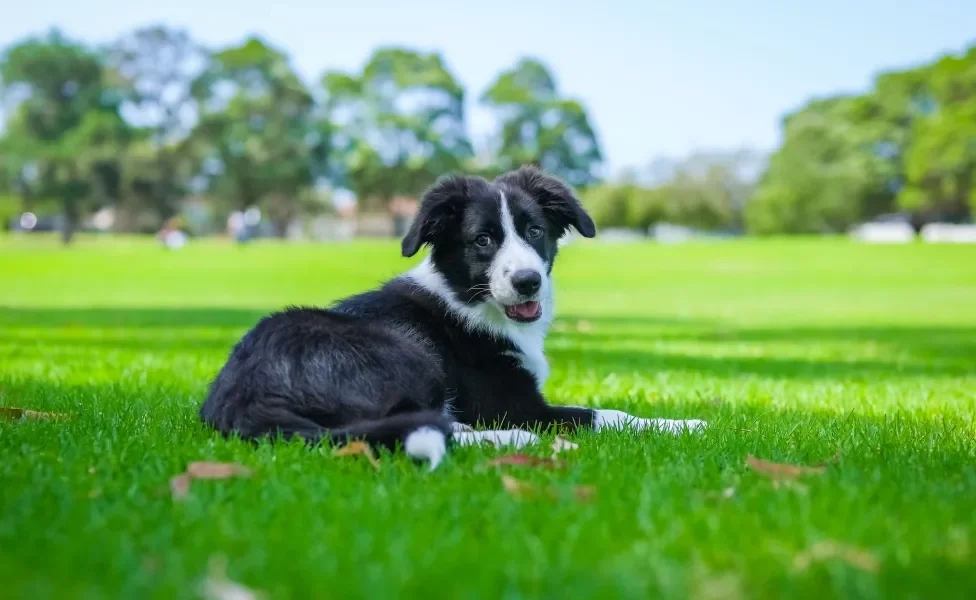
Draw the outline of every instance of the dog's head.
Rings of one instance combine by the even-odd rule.
[[[441,178],[424,195],[417,216],[402,243],[403,256],[414,256],[423,245],[431,246],[430,262],[445,280],[458,300],[469,305],[486,303],[495,307],[510,320],[519,323],[535,322],[542,317],[544,302],[551,292],[550,275],[558,248],[558,241],[571,227],[587,238],[595,235],[595,224],[567,185],[533,167],[524,167],[489,181],[475,176],[452,176]]]

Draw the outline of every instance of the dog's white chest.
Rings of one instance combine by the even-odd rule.
[[[529,371],[537,381],[537,386],[541,389],[544,385],[549,375],[549,364],[544,354],[541,350],[529,354],[522,352],[516,352],[515,355],[525,369]]]
[[[540,335],[521,335],[509,333],[509,339],[516,346],[517,350],[506,353],[517,359],[523,368],[530,372],[537,382],[537,386],[540,390],[548,378],[550,371],[548,361],[544,353],[544,337]]]

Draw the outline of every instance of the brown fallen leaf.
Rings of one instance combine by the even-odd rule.
[[[226,463],[204,462],[191,462],[187,468],[186,474],[195,479],[225,479],[233,477],[248,477],[252,473],[249,469],[240,465],[232,463]]]
[[[170,487],[173,500],[183,500],[188,496],[191,485],[193,479],[225,479],[235,477],[247,477],[251,475],[251,470],[239,464],[197,461],[189,464],[185,472],[170,478]]]
[[[815,543],[810,549],[797,555],[794,559],[793,566],[795,570],[806,571],[813,563],[833,559],[838,559],[860,570],[873,573],[878,571],[880,567],[880,561],[876,556],[864,550],[832,540]]]
[[[514,497],[536,497],[542,495],[546,495],[554,499],[558,499],[560,495],[559,490],[552,488],[543,488],[537,485],[504,474],[500,476],[504,490]],[[592,486],[587,486],[575,486],[572,488],[575,499],[582,501],[591,501],[596,495],[596,488]]]
[[[36,411],[27,409],[10,407],[0,407],[0,418],[11,420],[37,420],[52,419],[66,417],[64,414],[47,412]]]
[[[566,467],[564,462],[549,458],[542,458],[520,454],[501,456],[487,461],[484,466],[488,467],[510,465],[536,467],[553,469]]]
[[[826,467],[822,465],[814,466],[806,466],[772,462],[757,458],[749,454],[746,458],[746,465],[753,470],[774,479],[792,479],[803,476],[810,475],[818,475],[824,473]]]
[[[191,482],[190,476],[185,473],[175,476],[170,479],[170,487],[172,496],[174,500],[183,500],[188,496]]]
[[[562,437],[557,435],[552,446],[554,459],[560,452],[574,450],[579,448],[578,444],[569,441]]]
[[[596,495],[596,490],[595,486],[584,485],[580,486],[576,486],[572,489],[577,500],[584,501],[590,501],[594,499]]]
[[[369,445],[361,441],[353,441],[341,447],[337,448],[333,451],[333,456],[339,457],[344,456],[364,455],[375,469],[380,470],[381,465]]]
[[[504,490],[514,496],[523,496],[529,493],[533,493],[537,491],[536,486],[520,480],[506,474],[500,475]]]

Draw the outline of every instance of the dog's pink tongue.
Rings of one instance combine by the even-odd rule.
[[[512,306],[512,310],[519,318],[530,319],[535,317],[538,315],[540,308],[539,302],[531,301]]]

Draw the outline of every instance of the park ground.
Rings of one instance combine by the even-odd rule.
[[[409,266],[392,241],[310,246],[263,243],[243,247],[207,240],[170,253],[145,240],[81,238],[67,250],[49,240],[0,238],[0,406],[58,414],[54,419],[5,411],[0,422],[0,578],[5,598],[194,598],[222,560],[228,578],[272,598],[435,597],[466,598],[753,598],[757,597],[960,598],[976,595],[976,246],[862,246],[845,240],[737,241],[668,246],[579,243],[566,247],[556,267],[558,317],[546,349],[553,371],[545,390],[552,402],[622,409],[645,417],[704,418],[712,424],[704,435],[679,437],[623,432],[571,434],[578,448],[557,455],[562,464],[488,466],[487,461],[514,451],[489,448],[461,448],[430,473],[402,456],[379,454],[379,470],[362,456],[334,456],[329,448],[245,443],[222,439],[199,424],[196,414],[208,384],[238,337],[266,311],[290,304],[322,304],[373,285]],[[195,461],[237,462],[250,475],[197,481],[174,497],[170,481]],[[526,454],[550,458],[552,434]],[[748,462],[750,456],[803,469]]]

